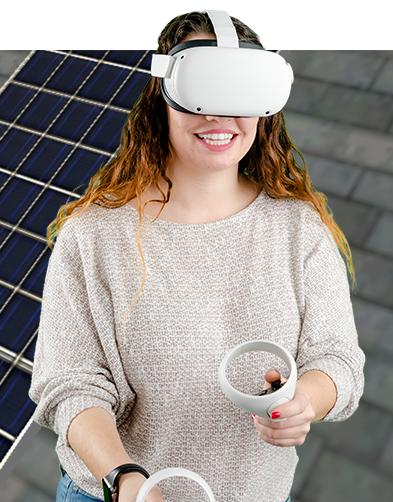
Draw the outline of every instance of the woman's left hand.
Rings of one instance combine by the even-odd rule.
[[[303,444],[310,429],[310,425],[316,414],[311,406],[309,394],[297,384],[294,396],[292,401],[279,406],[273,410],[272,418],[286,418],[286,420],[277,422],[269,420],[253,415],[254,424],[258,432],[258,436],[265,441],[273,445],[285,447],[299,445]],[[265,376],[265,383],[264,388],[269,388],[271,383],[278,379],[285,383],[286,379],[282,378],[279,372],[275,370],[269,370]]]

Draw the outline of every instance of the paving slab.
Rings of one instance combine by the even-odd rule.
[[[364,171],[361,167],[337,161],[310,153],[308,151],[302,150],[301,152],[305,160],[308,172],[314,187],[318,191],[344,197],[348,196],[358,181]],[[295,159],[299,165],[303,167],[303,162],[298,154],[294,152]]]
[[[8,79],[8,77],[0,75],[0,89],[2,88],[7,81]]]
[[[368,89],[385,64],[386,58],[384,54],[374,51],[359,51],[317,50],[313,51],[283,51],[279,53],[293,68],[295,80],[297,76],[329,82],[342,84],[351,87],[357,87],[363,89]]]
[[[393,210],[393,174],[389,174],[371,171],[367,170],[360,179],[354,191],[351,196],[351,199],[361,202],[365,202],[372,205],[380,208]]]
[[[53,494],[52,496],[44,492],[35,486],[30,484],[28,488],[15,502],[54,502]]]
[[[377,465],[378,470],[393,479],[393,430],[386,442]]]
[[[321,101],[328,90],[331,84],[321,81],[315,81],[299,76],[294,79],[289,98],[283,109],[284,115],[287,109],[296,112],[310,113],[317,104]]]
[[[29,483],[12,473],[6,480],[2,486],[1,491],[1,500],[4,500],[4,502],[18,502],[29,486]]]
[[[393,430],[393,417],[390,411],[379,409],[361,400],[358,408],[354,414],[345,421],[333,423],[325,441],[324,446],[339,454],[360,464],[369,468],[374,469],[385,446]]]
[[[350,200],[340,198],[333,195],[328,195],[327,205],[332,211],[334,220],[343,232],[350,246],[362,247],[372,230],[378,218],[380,211],[376,208]]]
[[[370,251],[374,251],[387,256],[393,259],[393,212],[389,211],[384,211],[379,217],[373,229],[364,244],[364,248]]]
[[[336,422],[319,422],[315,423],[311,423],[311,431],[315,434],[321,436],[326,439],[332,432],[337,424]],[[338,423],[341,424],[342,422]]]
[[[310,430],[303,445],[297,446],[296,450],[299,458],[299,462],[296,469],[291,492],[291,498],[293,493],[296,497],[300,492],[308,476],[311,469],[323,448],[323,444],[324,438]]]
[[[313,81],[300,77],[294,81],[289,99],[283,111],[289,110],[304,113],[344,123],[361,126],[383,132],[388,130],[393,119],[393,95],[384,93],[367,91],[317,81]]]
[[[372,470],[329,450],[325,450],[318,459],[299,496],[302,502],[392,502],[393,480],[389,477]]]
[[[379,358],[371,356],[367,356],[364,370],[365,382],[364,394],[362,399],[367,403],[375,406],[391,413],[393,413],[393,402],[392,398],[393,394],[393,365],[387,363]]]
[[[355,295],[359,297],[381,305],[391,309],[393,308],[393,261],[389,258],[358,248],[352,247],[351,249],[358,289],[355,291]]]
[[[9,78],[30,53],[32,51],[18,50],[14,50],[12,51],[0,51],[0,75]]]
[[[59,461],[55,449],[57,440],[57,436],[52,430],[42,427],[21,459],[13,472],[22,479],[33,484],[39,489],[49,495],[56,493],[58,483],[60,479]]]
[[[388,59],[385,63],[380,73],[376,79],[371,87],[372,90],[391,94],[393,95],[393,59]]]
[[[360,348],[367,354],[370,353],[377,347],[383,350],[393,353],[393,311],[387,308],[352,295],[351,299]]]
[[[369,168],[393,174],[393,143],[391,134],[373,131],[328,120],[287,111],[284,115],[287,129],[298,148],[323,157],[328,157],[334,160]]]

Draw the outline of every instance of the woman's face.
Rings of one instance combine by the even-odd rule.
[[[171,164],[172,168],[203,169],[213,171],[232,169],[237,171],[239,161],[246,155],[254,141],[259,117],[234,118],[203,115],[196,115],[180,112],[166,105],[168,115],[169,137],[174,155]],[[227,130],[238,136],[231,142],[229,148],[223,151],[214,151],[208,148],[207,143],[199,139],[195,134],[218,130]],[[193,34],[181,41],[201,39],[217,39],[213,34]]]

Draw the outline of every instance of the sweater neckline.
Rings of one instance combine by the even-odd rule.
[[[248,215],[262,198],[263,194],[263,188],[256,198],[247,206],[245,208],[234,214],[222,219],[210,222],[202,223],[180,223],[166,220],[158,219],[155,220],[154,223],[164,227],[181,228],[207,228],[210,226],[216,226],[221,225],[235,221],[240,218]],[[127,203],[123,207],[124,207],[132,212],[137,214],[139,219],[139,211]],[[145,217],[152,221],[155,219],[154,218],[147,216]]]

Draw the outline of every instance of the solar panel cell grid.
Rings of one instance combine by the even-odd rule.
[[[91,178],[111,157],[119,145],[121,130],[129,113],[149,79],[152,51],[35,51],[3,89],[0,98],[0,407],[0,461],[5,456],[33,413],[35,405],[28,397],[31,367],[39,324],[42,294],[47,267],[51,252],[45,240],[48,225],[55,218],[60,207],[67,202],[75,200],[82,194]]]
[[[31,381],[30,375],[18,369],[14,368],[9,376],[0,388],[0,404],[2,411],[0,418],[0,429],[5,430],[13,436],[17,436],[27,422],[26,417],[31,416],[35,409],[35,405],[30,399],[26,399]]]
[[[1,96],[0,103],[0,119],[10,122],[14,121],[22,110],[34,96],[35,92],[33,90],[20,87],[16,85],[9,85],[6,89]]]
[[[19,353],[34,333],[38,326],[41,307],[40,303],[32,300],[21,295],[15,295],[4,309],[1,315],[0,334],[0,345],[5,346],[11,351]],[[33,361],[33,351],[29,350],[23,355]],[[0,368],[7,363],[0,361]]]
[[[9,270],[4,272],[4,280],[16,286],[21,284],[24,289],[38,296],[42,296],[45,275],[50,253],[45,246],[41,243],[34,244],[31,249],[22,246],[20,241],[23,236],[19,236],[15,239],[13,235],[4,247],[2,251],[3,256],[0,257],[4,263],[4,268],[8,267]],[[29,251],[25,256],[21,254],[22,250]]]
[[[52,77],[45,86],[46,88],[70,94],[74,94],[93,69],[95,65],[93,62],[74,58],[68,58],[64,64]]]
[[[37,140],[37,136],[17,129],[9,129],[6,133],[6,129],[4,128],[4,134],[0,134],[0,167],[15,170],[20,164],[23,159],[34,145]],[[23,168],[22,166],[21,172],[29,167]]]
[[[60,113],[64,110],[67,105],[67,99],[41,92],[32,101],[26,111],[25,110],[17,120],[17,123],[26,127],[44,132],[50,126]],[[30,93],[30,89],[24,89],[25,93]],[[21,105],[19,109],[23,109]]]
[[[45,138],[31,155],[23,162],[18,170],[19,174],[24,174],[38,180],[47,182],[70,153],[71,153],[72,147],[63,143],[51,141]],[[14,129],[7,134],[0,142],[0,149],[1,167],[13,170],[17,167],[33,145],[38,140],[35,135]]]
[[[36,86],[42,86],[44,83],[59,66],[63,61],[64,63],[65,56],[60,54],[55,54],[44,51],[36,51],[25,67],[21,69],[21,70],[15,78],[15,80],[22,82],[33,84]]]

